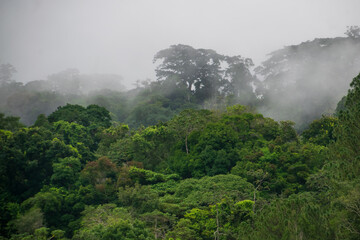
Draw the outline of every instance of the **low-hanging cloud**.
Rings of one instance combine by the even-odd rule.
[[[56,0],[52,1],[40,0],[2,0],[0,4],[0,63],[12,63],[18,71],[15,79],[24,83],[32,80],[45,79],[49,75],[70,68],[77,68],[83,74],[104,73],[122,75],[128,89],[138,79],[155,78],[154,66],[151,61],[156,52],[171,45],[180,43],[199,48],[213,49],[226,55],[239,55],[251,57],[257,65],[265,59],[265,55],[275,49],[317,37],[334,37],[342,34],[346,25],[356,25],[360,20],[359,12],[360,2],[356,0],[342,1],[330,0],[308,1],[288,1],[284,0],[266,1],[261,0],[249,1],[230,0],[221,2],[200,0],[196,1],[160,0],[151,1],[141,0],[109,0],[105,1],[95,0]]]

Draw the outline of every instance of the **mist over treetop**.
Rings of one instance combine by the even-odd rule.
[[[240,104],[251,106],[259,112],[276,120],[293,120],[298,130],[302,130],[313,120],[325,115],[334,113],[338,102],[345,95],[352,77],[358,73],[360,68],[360,40],[357,26],[350,26],[346,32],[347,37],[325,38],[318,38],[295,45],[288,46],[270,53],[267,60],[256,66],[250,58],[239,56],[228,56],[211,49],[197,48],[182,44],[174,45],[158,51],[154,56],[153,61],[155,65],[156,80],[146,79],[137,81],[134,88],[127,91],[123,85],[124,79],[116,74],[82,74],[76,69],[68,69],[48,76],[46,80],[31,81],[24,85],[13,80],[13,75],[17,73],[15,67],[10,64],[1,64],[2,98],[2,111],[11,115],[21,116],[24,123],[31,124],[36,120],[36,116],[41,113],[49,114],[58,106],[67,102],[85,105],[90,104],[97,104],[109,109],[116,120],[124,121],[134,126],[155,124],[159,121],[166,121],[185,108],[201,108],[222,110],[231,105]]]
[[[247,0],[180,0],[106,0],[0,0],[0,239],[108,240],[113,239],[140,240],[245,240],[284,239],[353,240],[360,239],[360,96],[360,1]]]
[[[145,0],[129,1],[109,0],[105,2],[97,0],[60,1],[30,0],[5,0],[0,2],[0,31],[2,39],[0,46],[1,62],[13,64],[19,72],[15,79],[25,83],[32,80],[44,79],[49,75],[70,68],[78,68],[82,74],[105,73],[112,73],[123,76],[125,86],[129,89],[136,80],[150,78],[155,80],[154,66],[150,63],[156,52],[173,44],[181,43],[198,48],[213,49],[225,55],[239,55],[251,57],[257,65],[266,58],[266,54],[284,46],[297,44],[308,39],[334,37],[341,35],[347,25],[357,25],[360,21],[357,10],[360,3],[356,0],[349,0],[345,2],[334,0],[319,0],[314,2],[297,0],[292,1],[278,0],[271,2],[260,0],[249,1],[229,0],[225,2],[202,0],[192,1],[188,0],[176,1],[158,0],[152,3]]]

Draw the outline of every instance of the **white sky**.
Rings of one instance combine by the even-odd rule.
[[[155,53],[174,44],[186,44],[198,48],[211,48],[221,54],[251,57],[257,65],[266,58],[266,54],[287,45],[296,44],[319,37],[331,37],[342,36],[348,25],[360,25],[360,0],[209,0],[0,0],[0,63],[12,63],[17,69],[16,80],[24,82],[37,79],[45,79],[47,75],[71,68],[78,68],[81,73],[111,73],[123,75],[128,88],[136,79],[155,78],[153,59]]]

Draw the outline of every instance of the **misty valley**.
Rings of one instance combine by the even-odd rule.
[[[281,48],[270,53],[260,65],[256,65],[251,58],[221,54],[214,50],[178,44],[158,51],[154,57],[156,79],[138,80],[131,89],[125,89],[124,78],[116,74],[86,74],[73,67],[50,75],[46,78],[25,83],[14,80],[18,69],[10,63],[0,63],[0,239],[132,239],[136,240],[165,239],[172,240],[231,239],[360,239],[360,27],[350,26],[343,37],[320,38]]]

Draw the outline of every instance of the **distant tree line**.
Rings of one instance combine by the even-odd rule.
[[[229,106],[240,104],[252,107],[265,115],[278,120],[293,120],[298,131],[304,130],[308,124],[322,116],[334,113],[337,103],[346,93],[351,78],[359,72],[360,66],[360,42],[358,26],[349,26],[344,37],[316,39],[280,49],[269,54],[268,59],[256,67],[251,59],[239,56],[227,56],[210,49],[196,49],[190,46],[178,44],[158,52],[154,57],[156,80],[138,80],[135,89],[125,91],[121,76],[106,74],[81,75],[77,69],[70,69],[51,75],[45,80],[38,80],[23,84],[12,80],[16,70],[11,64],[0,64],[0,111],[8,115],[19,116],[21,122],[27,125],[33,124],[40,113],[48,115],[58,107],[68,103],[84,105],[95,104],[107,108],[111,113],[114,120],[128,123],[131,127],[147,126],[170,120],[175,115],[186,109],[213,109],[224,110]]]

